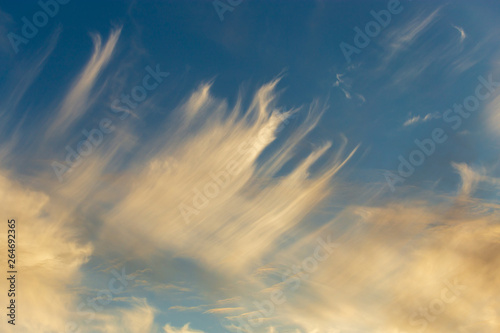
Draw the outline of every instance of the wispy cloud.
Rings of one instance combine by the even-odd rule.
[[[467,36],[463,28],[453,25],[452,24],[453,28],[455,28],[460,34],[460,42],[463,42]]]
[[[188,323],[181,328],[177,328],[173,327],[169,324],[165,325],[163,328],[164,332],[167,333],[204,333],[203,331],[199,330],[192,329],[190,328],[190,324]]]
[[[491,133],[496,137],[500,137],[500,96],[497,96],[493,101],[489,103],[486,110],[487,114],[485,118],[485,126],[489,131]]]
[[[210,309],[204,312],[204,313],[219,314],[223,314],[237,312],[244,310],[244,308],[240,307],[236,307],[238,308],[218,308]]]
[[[174,310],[183,312],[186,311],[200,311],[207,307],[205,306],[207,305],[191,306],[178,306],[180,305],[169,307],[169,310]]]
[[[383,57],[384,61],[383,67],[402,52],[408,48],[421,35],[430,27],[435,23],[442,6],[441,6],[429,14],[421,13],[407,23],[401,26],[390,28],[382,42],[382,46],[387,50]]]
[[[147,289],[155,291],[170,290],[182,292],[188,292],[193,291],[190,289],[185,287],[179,286],[172,284],[156,284],[148,286],[147,285]]]
[[[364,96],[358,93],[353,93],[349,90],[352,90],[350,81],[351,80],[347,81],[343,79],[344,75],[339,73],[337,74],[336,75],[336,80],[333,85],[333,87],[338,87],[343,92],[345,97],[350,100],[352,101],[353,97],[362,103],[360,104],[362,104],[366,102],[366,100]]]
[[[410,114],[410,118],[406,120],[403,124],[404,128],[405,127],[413,125],[417,125],[415,124],[426,122],[430,120],[440,118],[440,114],[438,113],[429,113],[424,116],[421,117],[420,115],[412,116]]]
[[[106,66],[110,61],[121,33],[121,27],[112,32],[104,46],[102,44],[101,35],[93,35],[94,49],[93,54],[86,66],[75,81],[61,104],[52,124],[47,133],[51,135],[54,133],[64,133],[74,122],[80,118],[95,100],[95,95],[90,98],[90,94],[95,87],[96,81]]]
[[[485,183],[491,187],[497,188],[495,192],[500,188],[500,178],[497,178],[490,176],[485,168],[474,168],[464,163],[457,163],[453,162],[452,165],[454,169],[458,172],[461,178],[461,187],[459,193],[461,196],[465,196],[467,197],[473,194],[480,183]]]
[[[39,140],[29,140],[29,150],[12,149],[14,139],[5,139],[0,147],[0,215],[18,218],[23,245],[19,249],[23,288],[18,299],[24,312],[30,314],[18,322],[21,332],[65,332],[68,321],[83,321],[79,305],[89,291],[98,292],[99,278],[126,262],[139,279],[82,328],[82,332],[133,332],[204,333],[184,320],[170,324],[167,315],[199,315],[201,319],[218,318],[227,329],[236,330],[244,319],[260,316],[262,324],[257,332],[380,332],[424,330],[430,333],[457,331],[462,327],[480,327],[485,332],[497,331],[500,301],[491,295],[500,295],[500,228],[500,208],[497,197],[475,196],[480,190],[500,187],[495,171],[463,162],[451,164],[460,177],[457,195],[411,189],[411,195],[388,198],[380,191],[373,195],[366,189],[374,184],[360,186],[350,178],[359,146],[340,135],[325,139],[318,130],[327,105],[316,99],[308,105],[286,110],[281,104],[277,90],[279,78],[261,86],[248,96],[242,92],[233,104],[212,94],[214,82],[203,83],[188,94],[165,119],[155,118],[156,131],[143,135],[143,123],[118,124],[110,139],[85,160],[63,186],[50,180],[48,168],[41,167],[22,173],[19,167],[31,160],[46,166],[52,149]],[[52,121],[32,124],[28,130],[35,137],[64,143],[72,137],[70,129],[96,104],[108,105],[109,80],[99,80],[105,70],[118,71],[114,56],[122,30],[114,30],[106,42],[95,36],[93,54],[66,94],[54,96],[55,111],[44,116]],[[421,14],[389,36],[386,50],[394,60],[439,18],[439,7],[430,14]],[[53,35],[51,43],[34,58],[33,66],[2,104],[3,116],[16,112],[55,48],[58,35]],[[337,74],[334,86],[346,99],[365,101],[348,74]],[[457,285],[456,302],[448,304],[443,313],[425,317],[450,283]],[[485,128],[500,134],[498,98],[490,106]],[[441,117],[437,112],[408,116],[402,127],[414,126]],[[430,67],[431,58],[443,50],[439,48],[408,71],[409,79]],[[332,241],[343,245],[327,256],[325,247],[318,250],[317,238],[332,235]],[[29,132],[11,117],[20,138]],[[131,296],[132,290],[155,296],[149,299]],[[189,273],[180,278],[175,272],[186,267]],[[335,208],[335,213],[318,217],[326,209]],[[300,116],[301,122],[290,125],[293,115]],[[462,41],[468,36],[456,26]],[[274,301],[281,291],[284,301]],[[0,250],[7,253],[7,245],[2,243]],[[6,229],[1,229],[0,237],[6,238]]]

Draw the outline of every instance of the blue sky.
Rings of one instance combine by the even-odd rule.
[[[500,3],[493,1],[239,1],[40,1],[0,1],[0,170],[1,216],[20,221],[19,257],[22,280],[16,328],[3,321],[2,332],[151,332],[180,333],[259,332],[349,333],[354,332],[497,332],[500,324],[499,301],[489,296],[498,293],[500,163],[499,159],[500,111]],[[449,288],[455,297],[451,302],[442,289]],[[431,304],[444,304],[441,312]],[[26,296],[37,291],[40,297]]]

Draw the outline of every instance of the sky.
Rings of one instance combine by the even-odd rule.
[[[0,279],[3,309],[0,332],[261,333],[401,333],[424,332],[494,333],[500,330],[500,30],[498,1],[324,0],[284,1],[242,0],[86,1],[76,0],[0,1],[0,218],[15,222],[16,296],[7,296],[11,281]],[[3,274],[8,278],[8,229],[8,224],[0,229]],[[15,299],[15,317],[5,308]]]

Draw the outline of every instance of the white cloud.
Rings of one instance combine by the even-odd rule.
[[[154,323],[155,314],[159,311],[148,304],[147,299],[132,297],[124,300],[128,303],[126,308],[110,308],[103,311],[97,312],[95,320],[81,326],[80,328],[84,332],[120,333],[158,332],[159,332],[159,328]]]
[[[469,196],[473,194],[480,183],[485,183],[491,186],[496,187],[500,187],[500,178],[492,177],[488,175],[488,171],[484,168],[473,168],[468,165],[464,163],[457,163],[453,162],[452,165],[454,169],[458,172],[461,178],[461,188],[459,192],[462,196]]]
[[[80,118],[95,100],[95,96],[91,96],[90,94],[95,85],[97,79],[111,59],[113,53],[121,33],[121,28],[111,32],[111,34],[103,48],[100,35],[93,35],[94,47],[94,51],[92,56],[86,66],[74,82],[70,90],[62,103],[56,116],[51,126],[48,130],[49,135],[56,133],[62,133],[70,127],[72,123]]]
[[[127,193],[104,217],[106,223],[101,234],[102,241],[117,247],[123,246],[117,237],[117,232],[128,238],[128,234],[144,240],[144,247],[135,254],[141,256],[157,250],[172,251],[178,255],[195,258],[205,265],[228,274],[245,271],[270,253],[281,236],[298,225],[307,214],[326,197],[332,184],[332,178],[353,154],[337,154],[330,158],[330,163],[317,174],[311,175],[308,169],[322,157],[327,157],[331,144],[326,143],[313,150],[287,174],[273,181],[268,182],[294,155],[294,150],[307,134],[315,128],[322,111],[317,104],[313,105],[309,115],[284,143],[274,148],[268,157],[257,163],[259,155],[274,142],[277,130],[286,119],[278,113],[273,89],[276,81],[260,88],[242,120],[235,117],[243,112],[237,109],[224,119],[225,103],[206,96],[204,85],[179,108],[177,119],[188,113],[181,124],[172,125],[169,136],[174,138],[171,145],[162,149],[145,164],[138,164]],[[159,165],[167,158],[175,158],[179,166],[172,172],[166,172]],[[206,103],[198,103],[192,99],[198,95]],[[149,222],[140,226],[136,221],[145,219]],[[226,171],[228,167],[237,171],[231,175]],[[197,207],[196,201],[200,201],[202,207]]]
[[[82,276],[80,269],[88,260],[93,251],[91,244],[79,242],[78,230],[71,227],[71,209],[62,205],[43,192],[33,190],[15,181],[9,180],[11,174],[0,168],[0,216],[5,219],[16,219],[16,269],[18,273],[16,301],[18,305],[18,318],[16,322],[16,329],[20,332],[65,332],[66,323],[71,321],[75,315],[72,305],[77,302],[77,295],[73,292],[72,288],[81,282]],[[0,231],[0,237],[7,240],[7,227],[6,223]],[[7,241],[2,241],[0,247],[1,253],[7,253]],[[8,290],[7,281],[4,277],[0,284],[2,290]],[[7,320],[2,320],[0,331],[7,332]]]
[[[358,93],[351,93],[351,84],[349,80],[343,79],[344,75],[344,74],[340,73],[336,74],[336,80],[334,84],[333,83],[333,87],[338,87],[343,92],[345,97],[350,100],[352,100],[353,96],[363,104],[363,103],[367,102],[364,96]]]
[[[426,122],[430,120],[439,118],[441,116],[437,113],[429,113],[422,117],[419,115],[415,116],[411,116],[410,114],[410,118],[406,120],[403,124],[404,128],[405,127],[412,125],[417,125],[415,124]]]
[[[467,36],[463,28],[453,25],[452,24],[453,28],[455,28],[460,34],[460,42],[463,42]]]
[[[177,328],[173,327],[169,324],[165,325],[163,328],[164,332],[167,333],[204,333],[203,331],[199,330],[192,329],[190,328],[190,324],[188,323],[181,328]]]
[[[435,23],[438,15],[442,7],[439,7],[431,13],[427,15],[421,14],[417,16],[403,26],[394,27],[393,29],[389,30],[382,44],[386,47],[388,53],[385,58],[385,62],[386,64],[409,46],[424,32],[434,23]]]

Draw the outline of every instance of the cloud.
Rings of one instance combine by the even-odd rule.
[[[486,122],[485,126],[491,134],[496,137],[500,136],[500,96],[497,96],[494,100],[489,103],[486,109],[487,117],[485,117]]]
[[[342,331],[361,331],[366,332],[391,331],[410,332],[424,328],[429,332],[441,332],[449,326],[455,330],[470,322],[485,320],[484,331],[492,331],[496,327],[495,321],[487,321],[485,313],[489,308],[498,308],[498,301],[490,298],[489,293],[498,293],[498,283],[488,280],[498,273],[500,243],[498,239],[498,206],[494,214],[471,214],[468,208],[460,209],[452,205],[448,207],[425,202],[412,201],[375,207],[350,207],[327,227],[334,232],[347,224],[347,230],[339,240],[342,246],[303,281],[295,294],[286,293],[288,301],[276,307],[273,317],[286,318],[285,323],[293,322],[307,331],[327,332],[334,327]],[[431,307],[450,283],[462,288],[452,303],[446,304],[445,313],[438,315],[431,311],[432,319],[427,321],[419,309]],[[304,249],[303,258],[314,250]],[[258,298],[259,303],[267,300]]]
[[[20,299],[26,313],[34,314],[20,321],[20,328],[26,332],[63,331],[68,320],[82,320],[75,310],[84,294],[75,288],[127,260],[132,264],[147,263],[154,274],[142,275],[135,289],[198,292],[174,281],[171,273],[183,265],[170,264],[176,259],[186,260],[196,273],[188,275],[194,282],[201,281],[199,294],[208,305],[187,306],[173,305],[168,310],[203,312],[220,319],[233,329],[243,320],[261,312],[256,304],[269,306],[274,292],[285,291],[286,301],[273,307],[256,332],[284,331],[329,332],[369,332],[412,331],[425,325],[427,333],[457,331],[464,326],[494,332],[498,327],[499,301],[490,296],[500,294],[499,202],[474,197],[475,189],[484,184],[496,185],[499,181],[484,169],[461,163],[452,164],[462,179],[458,197],[423,192],[396,198],[371,197],[363,202],[337,202],[337,193],[363,199],[366,192],[348,181],[349,163],[358,149],[342,137],[338,142],[322,141],[315,132],[326,106],[315,100],[304,113],[298,109],[286,110],[280,106],[276,90],[279,80],[274,80],[256,90],[247,106],[242,95],[233,106],[211,94],[211,82],[202,84],[186,98],[150,137],[141,139],[138,124],[117,125],[115,133],[77,168],[62,186],[52,181],[46,170],[23,174],[10,165],[25,162],[25,152],[10,155],[9,166],[1,165],[0,174],[1,215],[18,218],[24,246],[19,247],[24,284]],[[156,325],[161,308],[143,298],[120,295],[89,324],[81,328],[83,332],[130,332],[203,333],[187,324],[180,328]],[[102,50],[99,41],[91,60],[61,105],[76,103],[77,111],[73,114],[63,107],[57,110],[63,130],[82,117],[97,76],[110,60],[120,33],[114,32]],[[429,321],[419,312],[435,303],[450,282],[465,286],[454,302],[447,304],[444,311]],[[330,236],[340,247],[310,271],[295,271],[316,254],[318,237]],[[323,207],[341,207],[332,218],[317,220],[315,214]],[[408,118],[404,126],[432,120],[435,114]],[[52,138],[66,142],[68,135],[62,130],[51,133]],[[343,89],[349,80],[339,75],[336,86]],[[304,119],[300,124],[291,124],[293,114]],[[32,150],[44,150],[35,140]],[[100,260],[91,270],[86,265]],[[134,276],[147,271],[136,269]],[[46,131],[34,128],[37,135]],[[162,276],[162,268],[170,273]]]
[[[345,97],[350,100],[352,100],[353,96],[363,104],[363,103],[367,102],[364,96],[358,93],[352,93],[350,92],[352,83],[348,80],[347,79],[343,79],[344,75],[339,73],[337,74],[336,75],[336,81],[333,85],[333,87],[338,87],[343,92]]]
[[[338,73],[336,75],[336,82],[332,85],[335,87],[339,87],[340,85],[340,84],[344,83],[344,80],[341,78],[345,75],[344,74]]]
[[[461,178],[461,188],[459,193],[463,196],[469,196],[473,194],[480,183],[486,183],[490,186],[496,187],[500,187],[500,178],[492,177],[488,175],[488,171],[484,168],[478,168],[474,169],[465,163],[457,163],[453,162],[452,165],[454,169],[458,172]]]
[[[244,308],[242,307],[239,307],[235,308],[218,308],[210,309],[204,312],[204,313],[219,314],[224,314],[229,313],[236,312],[244,310]]]
[[[63,101],[51,126],[48,130],[48,133],[61,133],[65,131],[77,120],[82,117],[85,112],[95,99],[95,95],[90,98],[90,94],[94,87],[99,76],[110,61],[121,33],[121,27],[111,32],[111,33],[106,43],[103,48],[100,35],[93,35],[94,49],[93,54],[86,66],[73,83],[71,88]]]
[[[148,286],[147,289],[156,291],[167,290],[173,290],[183,292],[189,292],[192,290],[191,289],[184,287],[179,286],[172,284],[153,284],[155,285]]]
[[[181,328],[177,328],[173,327],[169,324],[165,325],[163,328],[164,332],[167,333],[204,333],[203,331],[199,330],[191,329],[189,326],[191,325],[188,323]]]
[[[418,15],[403,26],[399,26],[392,29],[387,32],[386,36],[382,42],[382,45],[388,50],[384,60],[386,65],[388,63],[401,52],[405,50],[423,33],[435,22],[442,7],[442,6],[433,11],[433,12],[427,15],[423,13]]]
[[[25,60],[21,61],[18,65],[14,65],[12,69],[6,76],[6,80],[13,83],[6,86],[5,90],[6,97],[1,101],[2,109],[0,115],[9,120],[15,112],[19,112],[18,106],[21,100],[26,97],[26,94],[28,90],[39,76],[55,48],[57,44],[61,30],[57,29],[49,38],[45,46],[36,52],[33,56],[29,57]],[[7,126],[7,122],[6,120],[2,126]]]
[[[301,234],[300,240],[285,249],[279,249],[270,263],[276,268],[269,277],[256,273],[245,289],[238,288],[240,297],[233,302],[246,309],[237,314],[226,318],[225,325],[228,329],[244,328],[242,323],[250,324],[250,318],[262,318],[256,332],[265,332],[272,326],[290,330],[298,327],[307,332],[353,331],[374,332],[413,332],[423,328],[430,333],[442,332],[448,328],[458,330],[462,327],[480,327],[485,332],[493,331],[498,325],[497,314],[493,312],[500,304],[487,295],[498,293],[499,253],[500,246],[498,222],[500,207],[497,203],[471,197],[471,185],[463,185],[459,196],[444,198],[427,193],[408,199],[393,199],[389,202],[372,205],[349,205],[334,219],[319,229]],[[317,237],[331,235],[340,246],[313,271],[298,270],[296,275],[286,275],[286,271],[299,266],[303,260],[314,255]],[[460,165],[462,184],[472,184],[477,177],[481,181],[491,181],[485,176],[480,176],[465,165]],[[278,304],[271,302],[270,292],[282,290],[286,302]],[[443,305],[443,312],[431,310],[436,302]],[[429,311],[430,319],[426,319],[423,311]],[[445,303],[442,295],[450,296]]]
[[[44,192],[31,189],[18,182],[11,180],[12,174],[0,168],[0,199],[2,203],[0,214],[4,219],[16,219],[16,233],[17,245],[15,253],[17,258],[15,268],[19,273],[17,283],[18,292],[16,296],[16,301],[22,312],[31,314],[16,321],[16,328],[21,332],[46,332],[53,331],[62,332],[66,330],[66,323],[74,319],[74,313],[68,305],[77,302],[77,295],[72,291],[73,287],[78,285],[82,280],[81,268],[86,263],[93,252],[93,248],[91,244],[80,239],[77,229],[72,228],[68,220],[72,219],[71,214],[71,209],[60,204]],[[0,230],[0,237],[7,240],[7,230],[6,226]],[[0,248],[3,253],[7,253],[7,242],[1,242]],[[4,277],[0,285],[4,290],[8,290],[7,281]],[[7,325],[6,321],[2,321],[2,325]],[[4,327],[3,332],[8,328]],[[54,313],[59,314],[54,317]]]
[[[7,36],[8,34],[14,26],[14,21],[11,15],[7,13],[0,9],[0,52],[3,53],[13,53],[12,45],[11,44],[8,37]],[[0,54],[2,57],[3,55],[4,54]]]
[[[437,113],[429,113],[422,117],[419,115],[411,117],[411,115],[410,114],[410,118],[406,120],[403,124],[404,128],[405,127],[412,125],[417,125],[415,124],[426,122],[430,120],[440,118],[440,115]]]
[[[352,99],[352,96],[351,95],[348,91],[343,88],[340,89],[344,92],[344,94],[347,99]]]
[[[453,28],[455,28],[460,34],[460,42],[463,42],[467,36],[463,28],[453,25],[452,24]]]
[[[202,305],[198,306],[194,306],[190,307],[184,306],[175,306],[169,307],[169,310],[186,311],[198,311],[202,310],[207,306],[205,305]]]
[[[132,297],[127,299],[127,308],[110,309],[97,313],[95,320],[87,324],[83,324],[80,328],[87,332],[96,332],[117,333],[122,332],[126,333],[149,332],[158,332],[159,328],[154,324],[155,314],[159,311],[148,304],[147,299]]]
[[[121,242],[132,235],[144,241],[143,251],[135,252],[137,256],[147,255],[151,251],[171,251],[178,256],[194,258],[207,267],[230,274],[244,271],[256,264],[272,251],[281,236],[298,225],[309,212],[327,196],[333,177],[349,159],[354,151],[342,154],[345,144],[341,145],[338,152],[329,158],[329,164],[313,175],[308,170],[331,150],[331,143],[324,143],[306,154],[289,172],[278,179],[269,182],[295,155],[294,150],[307,134],[313,130],[319,120],[322,110],[319,104],[313,104],[304,122],[280,145],[272,146],[279,128],[286,125],[290,112],[280,113],[276,104],[274,90],[276,81],[260,87],[246,112],[238,106],[228,114],[225,103],[207,95],[207,85],[202,86],[176,110],[181,123],[173,125],[166,132],[171,139],[168,147],[159,147],[158,153],[147,162],[136,165],[135,177],[125,194],[103,218],[106,222],[101,234],[101,241],[120,248],[126,244]],[[167,172],[161,167],[167,158],[174,158],[179,166],[171,172]],[[138,228],[136,219],[147,219],[147,223]],[[267,148],[271,152],[257,162]],[[122,236],[115,237],[118,229]]]

